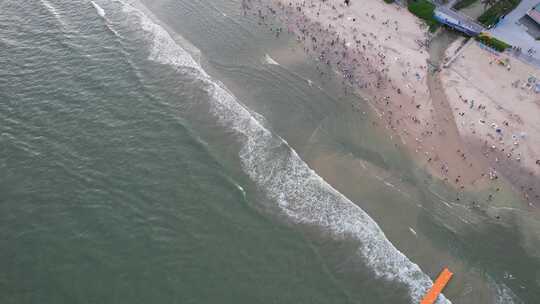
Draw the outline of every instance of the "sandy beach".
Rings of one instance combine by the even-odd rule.
[[[493,58],[474,43],[467,44],[463,57],[455,60],[451,69],[443,69],[431,64],[428,46],[430,39],[426,25],[402,6],[377,0],[354,1],[348,6],[340,1],[301,0],[281,1],[248,0],[243,2],[245,10],[259,16],[262,24],[269,26],[278,35],[285,30],[295,34],[298,41],[304,45],[304,51],[320,62],[322,76],[328,67],[343,75],[343,81],[351,86],[357,94],[368,101],[380,119],[373,121],[374,126],[386,128],[390,137],[398,144],[402,144],[410,153],[430,174],[447,182],[458,190],[457,201],[460,191],[487,189],[491,181],[505,178],[534,206],[533,200],[538,198],[532,176],[538,177],[539,172],[537,144],[533,138],[538,127],[532,120],[538,110],[535,93],[530,90],[526,93],[522,89],[506,90],[517,79],[528,81],[524,75],[533,73],[534,69],[521,62],[514,66],[511,73],[496,64],[490,64]],[[504,126],[505,135],[515,138],[493,148],[490,138],[500,142],[500,138],[488,132],[502,132],[495,126]],[[479,110],[465,116],[463,109],[472,106],[463,99],[474,99]],[[449,47],[446,56],[451,57],[464,41],[460,40]],[[470,125],[478,125],[482,116],[486,121],[486,114],[491,118],[484,123],[485,131],[476,130]],[[500,109],[503,100],[521,99],[521,102]],[[512,150],[512,156],[503,161],[503,154],[508,153],[508,149]],[[283,27],[274,25],[273,19],[280,20]],[[520,123],[504,124],[517,119]],[[492,69],[501,69],[499,74]],[[520,143],[521,150],[515,150]]]
[[[467,139],[470,145],[476,145],[490,165],[505,176],[509,181],[518,186],[525,200],[533,207],[539,196],[540,154],[540,124],[538,120],[540,116],[539,98],[533,85],[539,72],[536,68],[509,55],[496,53],[481,47],[478,43],[470,41],[461,51],[453,62],[441,72],[441,81],[453,111],[456,124],[462,137]],[[455,54],[450,47],[445,57],[452,58]]]

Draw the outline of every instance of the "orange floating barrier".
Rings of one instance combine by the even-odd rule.
[[[436,300],[438,296],[442,291],[449,281],[453,275],[453,273],[448,270],[449,269],[445,267],[438,277],[434,283],[432,287],[424,297],[421,302],[420,304],[433,304]]]

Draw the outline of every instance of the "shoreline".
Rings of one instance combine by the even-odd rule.
[[[244,1],[245,9],[259,16],[262,24],[266,24],[271,17],[278,20],[286,27],[274,29],[277,36],[285,29],[296,36],[298,42],[303,44],[305,52],[325,66],[329,67],[343,77],[343,82],[353,88],[357,94],[366,100],[379,118],[372,125],[386,128],[390,137],[405,148],[414,160],[431,175],[447,183],[457,191],[457,201],[461,191],[481,191],[489,188],[490,181],[505,177],[500,175],[490,161],[483,157],[483,152],[467,138],[458,124],[459,118],[454,108],[454,100],[450,100],[441,75],[444,71],[431,66],[432,50],[428,46],[427,26],[404,8],[396,4],[387,4],[379,0],[373,0],[349,4],[333,4],[316,0],[303,1],[299,0],[274,0],[267,2],[259,0]],[[438,56],[444,58],[445,47]]]

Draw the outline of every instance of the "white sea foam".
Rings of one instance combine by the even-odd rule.
[[[269,54],[265,54],[265,61],[267,64],[274,65],[279,65],[279,63],[272,58]]]
[[[153,36],[149,59],[159,63],[171,65],[192,73],[196,77],[207,84],[211,100],[211,111],[222,125],[239,135],[243,141],[239,154],[243,170],[267,196],[270,200],[275,202],[282,212],[292,223],[315,226],[324,229],[337,239],[352,238],[358,240],[358,254],[371,268],[378,277],[396,281],[408,285],[412,302],[418,302],[432,284],[431,279],[415,264],[393,246],[373,219],[359,207],[329,185],[309,167],[285,141],[267,129],[224,87],[210,77],[183,48],[176,44],[173,38],[160,26],[145,15],[141,10],[122,1],[117,0],[124,4],[124,11],[139,16],[142,28]],[[437,303],[450,303],[442,294]]]
[[[495,304],[519,304],[524,303],[503,283],[498,283],[494,281],[491,277],[487,277],[490,284],[490,286],[494,292],[494,296]]]
[[[154,40],[150,50],[149,59],[156,62],[181,68],[189,68],[195,70],[200,74],[202,78],[210,78],[201,67],[190,55],[175,42],[165,29],[146,16],[140,9],[135,7],[120,0],[116,1],[123,4],[123,12],[137,15],[140,19],[142,29],[147,32],[152,34]]]
[[[105,10],[98,5],[98,4],[93,1],[90,1],[90,2],[94,8],[95,8],[97,12],[100,17],[105,18],[106,12],[105,14]]]
[[[95,2],[94,1],[90,1],[90,2],[95,9],[98,15],[99,16],[104,20],[106,28],[112,32],[116,37],[121,38],[123,37],[109,24],[109,20],[107,19],[105,10]]]

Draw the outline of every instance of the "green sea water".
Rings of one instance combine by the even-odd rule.
[[[537,222],[523,214],[516,200],[514,213],[504,213],[504,224],[452,201],[453,193],[427,176],[408,159],[381,130],[372,128],[369,108],[356,97],[345,93],[336,76],[319,77],[312,60],[305,57],[291,35],[277,37],[252,16],[244,16],[239,1],[202,1],[164,0],[139,2],[30,0],[0,2],[0,254],[0,303],[411,303],[429,275],[434,278],[443,265],[450,265],[457,277],[446,293],[452,303],[535,303],[540,299],[538,259],[534,234],[526,235],[516,221]],[[303,160],[316,172],[306,170]],[[220,100],[235,101],[233,106]]]

